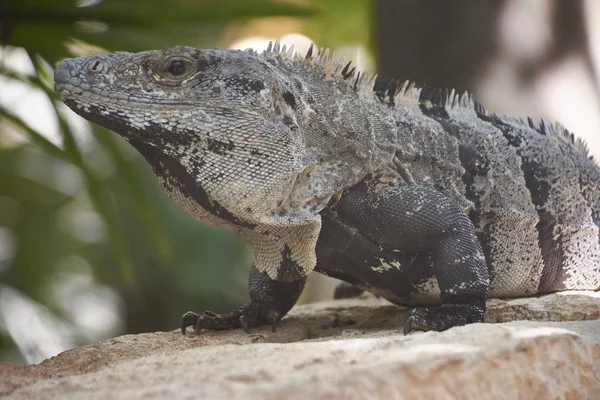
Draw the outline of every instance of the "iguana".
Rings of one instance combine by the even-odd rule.
[[[586,145],[561,126],[489,113],[467,93],[417,87],[412,83],[361,73],[326,50],[310,50],[303,56],[275,42],[264,52],[183,47],[137,53],[121,52],[63,60],[55,70],[55,91],[78,114],[121,135],[143,155],[172,199],[196,220],[239,233],[254,253],[254,262],[249,275],[250,303],[229,314],[185,312],[181,329],[225,329],[277,323],[292,307],[302,292],[308,273],[314,270],[373,292],[399,305],[412,306],[404,330],[438,330],[483,321],[486,297],[522,297],[571,289],[596,290],[600,288],[600,169],[588,155]]]

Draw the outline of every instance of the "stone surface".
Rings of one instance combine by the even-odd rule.
[[[525,318],[548,320],[543,322],[527,321],[492,324],[476,324],[440,332],[419,333],[403,336],[400,330],[407,311],[375,298],[319,303],[296,307],[273,334],[268,328],[256,328],[249,336],[240,330],[182,335],[177,331],[123,336],[71,350],[36,365],[24,366],[0,364],[0,395],[10,399],[189,399],[196,398],[259,399],[296,398],[325,399],[391,398],[398,399],[430,398],[493,399],[600,399],[600,319],[600,300],[595,293],[552,294],[532,299],[490,300],[487,318],[490,322]]]
[[[486,322],[506,322],[519,320],[568,321],[600,319],[600,292],[584,291],[570,291],[529,298],[512,299],[508,300],[494,299],[488,300],[488,311],[486,314]]]

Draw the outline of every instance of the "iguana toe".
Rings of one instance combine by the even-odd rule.
[[[270,311],[267,316],[267,322],[268,320],[271,325],[272,329],[272,332],[276,332],[276,325],[280,318],[279,313],[275,311]]]
[[[271,325],[273,333],[276,331],[276,326],[281,317],[282,313],[269,304],[261,303],[250,303],[231,313],[224,314],[220,314],[210,311],[206,311],[199,314],[192,312],[186,312],[182,317],[181,330],[184,335],[188,326],[194,326],[194,332],[199,335],[201,331],[206,329],[213,330],[225,330],[238,328],[242,328],[246,333],[250,333],[250,328],[261,325]]]
[[[195,326],[199,318],[199,314],[189,311],[185,313],[184,313],[181,319],[181,330],[183,335],[185,335],[187,326]]]
[[[475,304],[442,304],[441,306],[435,307],[422,307],[412,309],[404,325],[404,333],[405,335],[413,331],[442,331],[455,326],[459,326],[479,322],[483,322],[485,313],[485,305]]]

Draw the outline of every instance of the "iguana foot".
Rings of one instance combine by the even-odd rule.
[[[279,281],[272,279],[264,272],[260,272],[253,266],[250,271],[249,280],[250,303],[233,312],[225,314],[219,314],[208,311],[199,314],[192,312],[186,312],[181,318],[181,329],[184,336],[187,326],[193,326],[197,335],[202,329],[223,330],[238,328],[243,328],[248,334],[250,327],[269,324],[275,333],[277,322],[287,314],[299,297],[307,279],[288,282]]]
[[[477,304],[443,304],[437,307],[424,307],[412,309],[404,325],[404,333],[405,335],[413,331],[442,331],[455,326],[459,326],[479,322],[483,322],[485,313],[485,302],[483,305]]]
[[[206,311],[199,314],[189,311],[183,314],[181,321],[181,330],[184,335],[188,326],[193,326],[196,334],[200,333],[202,329],[223,330],[238,328],[243,328],[248,333],[250,333],[250,328],[255,326],[268,324],[272,326],[272,331],[276,332],[276,325],[283,314],[274,308],[264,304],[251,303],[231,313],[223,314],[219,314],[210,311]]]

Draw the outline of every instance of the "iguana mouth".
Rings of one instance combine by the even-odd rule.
[[[132,96],[128,97],[122,96],[108,96],[100,94],[101,91],[96,88],[92,88],[88,91],[84,91],[81,87],[73,85],[69,83],[55,83],[55,91],[63,101],[71,101],[82,106],[89,105],[107,107],[116,106],[120,107],[135,108],[137,105],[141,108],[157,108],[164,110],[163,106],[171,106],[179,111],[183,107],[191,109],[198,108],[227,110],[233,112],[243,114],[257,118],[264,119],[264,115],[258,112],[247,109],[203,102],[194,102],[166,99],[160,99],[149,97]]]

